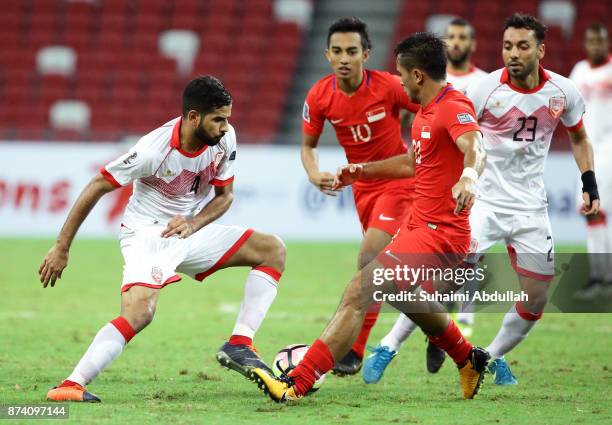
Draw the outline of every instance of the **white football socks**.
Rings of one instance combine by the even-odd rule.
[[[264,271],[253,269],[249,274],[245,283],[244,296],[232,335],[240,335],[253,338],[255,333],[259,328],[269,308],[274,300],[277,293],[277,280]]]
[[[527,320],[518,314],[515,305],[513,305],[504,317],[501,327],[491,344],[485,349],[491,354],[492,358],[501,358],[507,353],[517,346],[523,339],[525,339],[529,332],[537,322],[537,320]]]
[[[398,351],[403,343],[418,326],[404,314],[400,314],[390,332],[382,339],[380,345],[389,347],[393,351]]]
[[[93,341],[73,371],[67,379],[84,386],[90,382],[105,368],[115,359],[121,354],[123,348],[126,344],[126,339],[118,329],[111,323],[107,323],[104,327],[102,327],[96,335]]]
[[[605,254],[612,251],[609,245],[607,224],[599,224],[597,225],[587,225],[587,252],[589,253],[590,271],[590,277],[594,279],[607,279],[610,275],[610,264],[607,263],[610,256]]]

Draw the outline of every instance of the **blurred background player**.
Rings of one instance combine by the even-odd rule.
[[[595,162],[600,190],[603,194],[612,194],[612,121],[610,117],[612,110],[612,61],[610,61],[608,31],[602,24],[595,23],[587,28],[584,35],[584,43],[587,59],[578,62],[574,67],[569,78],[575,82],[584,98],[586,107],[584,118],[585,126],[589,129],[589,133],[595,155]],[[576,295],[583,299],[593,299],[602,295],[612,295],[612,228],[606,219],[609,208],[609,198],[604,196],[599,214],[587,216],[587,249],[590,254],[590,278],[586,286]]]
[[[364,164],[350,164],[337,171],[337,180],[333,186],[352,184],[356,181],[385,178],[401,178],[414,176],[415,200],[408,220],[404,222],[389,245],[376,258],[356,274],[347,286],[339,307],[319,339],[312,344],[301,362],[288,375],[278,379],[267,370],[254,368],[250,378],[276,402],[295,400],[308,394],[316,380],[334,367],[334,359],[345,354],[357,336],[359,329],[376,288],[383,289],[386,293],[409,289],[419,295],[421,281],[403,283],[396,278],[383,282],[384,288],[373,284],[373,271],[405,265],[412,268],[453,268],[460,264],[467,253],[470,245],[469,210],[473,202],[476,182],[484,167],[484,153],[481,148],[482,137],[475,117],[472,103],[462,94],[445,81],[447,59],[444,42],[432,33],[418,33],[400,42],[396,48],[397,66],[404,87],[409,96],[421,105],[412,125],[412,148],[410,153]],[[393,305],[411,317],[440,349],[444,349],[458,366],[464,399],[473,398],[481,385],[489,355],[481,348],[473,347],[461,333],[442,305],[434,301],[408,302]]]
[[[454,88],[464,93],[469,85],[481,79],[488,74],[472,64],[471,57],[476,49],[475,31],[473,27],[466,19],[456,18],[449,22],[446,28],[445,41],[447,48],[447,81],[452,84]],[[381,378],[385,368],[399,350],[401,343],[407,339],[417,326],[404,315],[400,315],[390,333],[384,337],[366,362],[363,375],[365,383],[375,383]],[[471,336],[474,319],[473,307],[471,303],[467,304],[457,303],[456,308],[460,309],[457,318],[457,323],[464,335]],[[434,344],[428,343],[426,363],[427,369],[430,373],[437,373],[443,364],[445,357],[444,351],[437,348]]]
[[[334,73],[321,79],[309,90],[303,109],[303,137],[301,153],[302,162],[311,183],[325,194],[336,195],[332,188],[335,174],[319,171],[317,147],[326,119],[334,128],[338,141],[343,148],[349,163],[358,163],[380,160],[407,152],[407,147],[401,137],[400,110],[418,111],[419,106],[411,102],[401,85],[399,78],[386,72],[364,69],[370,53],[371,45],[366,23],[356,17],[338,19],[329,28],[325,55]],[[413,184],[411,179],[377,179],[357,182],[352,186],[355,203],[364,234],[358,257],[358,269],[363,268],[391,241],[412,201]],[[362,329],[352,348],[334,367],[334,372],[340,375],[352,375],[360,370],[368,337],[377,317],[377,311],[371,311],[366,314]]]
[[[266,368],[253,347],[253,338],[276,295],[278,282],[284,269],[285,247],[279,238],[246,228],[212,223],[228,210],[233,200],[234,165],[236,156],[236,133],[228,121],[231,114],[232,98],[223,85],[214,77],[206,76],[193,79],[184,90],[182,116],[145,135],[129,152],[103,167],[85,188],[75,203],[55,243],[42,262],[39,271],[42,287],[53,286],[67,265],[70,246],[80,226],[101,197],[117,188],[134,182],[134,190],[121,223],[120,244],[125,263],[121,295],[121,314],[100,329],[86,352],[71,374],[58,386],[48,391],[47,400],[59,401],[100,402],[99,398],[83,387],[90,382],[120,354],[126,344],[153,320],[161,287],[181,280],[176,271],[184,273],[199,281],[221,268],[240,266],[252,266],[245,285],[244,297],[232,335],[217,353],[217,359],[224,366],[246,375],[253,366]],[[214,188],[214,196],[207,202],[207,196]]]
[[[471,24],[466,20],[461,18],[455,18],[447,25],[445,41],[447,46],[448,65],[447,63],[447,81],[452,84],[455,88],[465,93],[469,85],[483,78],[487,73],[473,65],[471,61],[472,54],[476,51],[476,37],[475,30]]]
[[[584,208],[581,213],[588,215],[596,213],[599,206],[599,197],[593,169],[593,153],[582,122],[584,104],[581,96],[573,83],[561,75],[544,70],[540,65],[545,53],[544,42],[546,27],[533,16],[514,14],[505,23],[502,54],[505,67],[490,74],[476,84],[468,87],[468,96],[473,102],[482,131],[487,160],[484,172],[478,182],[478,197],[470,216],[470,223],[478,254],[470,255],[469,262],[475,264],[484,252],[501,240],[506,245],[521,288],[529,297],[528,302],[515,304],[505,316],[500,330],[487,349],[493,357],[489,370],[495,377],[495,384],[511,385],[518,383],[503,357],[521,342],[540,318],[547,301],[547,291],[554,274],[554,246],[547,208],[546,192],[543,180],[544,165],[554,130],[560,121],[565,127],[570,139],[575,160],[582,175]],[[400,318],[390,333],[380,343],[392,348],[400,346],[406,337],[407,319]],[[388,362],[376,358],[378,367],[373,383],[380,379]]]

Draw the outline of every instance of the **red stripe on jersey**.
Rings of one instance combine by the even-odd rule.
[[[180,130],[182,121],[182,117],[181,117],[174,126],[171,138],[170,145],[173,149],[174,148],[183,155],[187,157],[192,158],[196,157],[203,153],[208,147],[207,145],[195,152],[188,152],[184,150],[181,146],[180,141]]]
[[[121,184],[117,182],[117,180],[104,168],[106,167],[100,167],[100,172],[105,179],[115,187],[117,188],[121,187]]]
[[[223,187],[233,182],[234,180],[234,176],[233,176],[228,179],[224,180],[216,179],[211,180],[210,183],[211,185],[219,187]]]
[[[524,89],[516,86],[511,83],[511,79],[509,74],[507,68],[504,68],[501,75],[500,82],[507,84],[511,89],[520,93],[527,94],[535,93],[541,89],[550,78],[550,75],[546,72],[542,66],[539,66],[538,72],[539,74],[539,85],[531,89]]]
[[[166,197],[182,196],[192,191],[195,179],[199,176],[201,182],[205,182],[210,181],[210,178],[215,175],[217,170],[213,161],[204,169],[197,173],[189,170],[184,170],[170,182],[166,182],[165,180],[154,175],[140,179],[142,183],[154,189]]]
[[[203,272],[196,275],[194,279],[201,281],[207,277],[215,272],[225,264],[240,248],[249,238],[254,232],[254,229],[248,228],[243,234],[215,264],[209,269]]]
[[[576,132],[580,130],[583,126],[583,119],[581,118],[579,122],[575,125],[570,127],[566,127],[566,130],[569,132]]]

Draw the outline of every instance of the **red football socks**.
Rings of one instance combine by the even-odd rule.
[[[442,349],[451,357],[458,366],[463,366],[465,363],[473,346],[465,339],[453,320],[451,320],[445,331],[437,337],[429,336],[429,339],[433,344]]]
[[[252,338],[246,337],[248,336],[236,335],[232,335],[229,340],[229,344],[232,345],[245,345],[251,347],[253,344]]]
[[[289,373],[290,377],[293,378],[295,385],[295,391],[298,396],[303,396],[311,389],[318,378],[330,370],[331,370],[335,362],[332,354],[327,345],[318,338],[311,346],[305,355],[303,359],[294,370]]]
[[[366,314],[364,320],[361,330],[353,346],[352,345],[352,350],[358,354],[360,358],[364,357],[365,348],[371,331],[377,320],[380,309],[380,303],[372,306]]]
[[[69,380],[65,380],[57,387],[69,387],[79,385],[81,385],[77,383]]]

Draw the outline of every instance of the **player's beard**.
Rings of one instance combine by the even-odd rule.
[[[224,134],[222,134],[219,136],[215,137],[211,137],[202,126],[199,126],[195,129],[194,134],[197,139],[204,144],[209,146],[213,146],[217,145],[220,141]]]
[[[590,56],[590,60],[593,65],[597,66],[601,65],[607,61],[608,56],[607,52],[603,52],[602,54],[597,54]]]
[[[508,64],[506,68],[512,77],[518,80],[523,81],[537,68],[537,61],[522,63],[522,66],[518,70],[513,72],[509,67]]]
[[[455,68],[459,68],[463,66],[466,62],[468,59],[469,55],[469,51],[467,48],[465,51],[461,52],[459,56],[455,56],[454,58],[452,54],[447,54],[448,60],[453,66]]]

